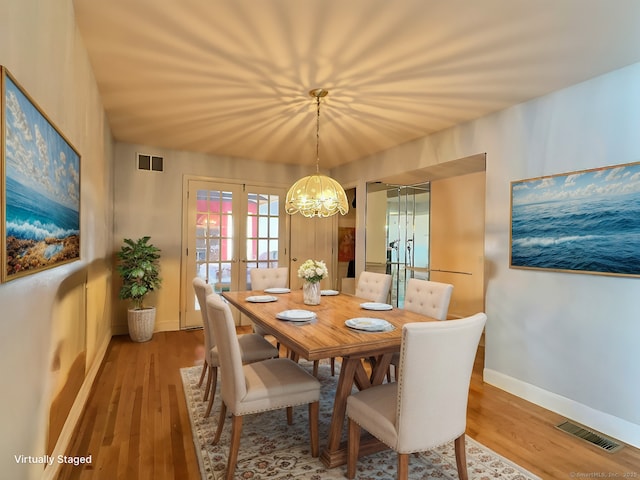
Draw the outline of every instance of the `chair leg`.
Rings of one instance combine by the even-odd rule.
[[[462,480],[468,480],[468,474],[466,460],[465,437],[464,433],[457,438],[456,438],[454,443],[455,447],[456,461],[459,479]]]
[[[203,401],[207,401],[209,396],[210,390],[211,390],[212,376],[211,371],[212,367],[209,365],[208,367],[209,373],[207,377],[207,381],[203,398]]]
[[[397,480],[408,480],[409,460],[409,454],[402,454],[398,453],[398,461]]]
[[[234,476],[239,449],[243,418],[241,415],[232,415],[232,432],[226,476],[226,480],[234,480]]]
[[[319,457],[319,432],[318,428],[319,416],[319,402],[313,402],[309,404],[309,427],[310,437],[311,451],[312,457]]]
[[[335,357],[331,357],[330,361],[331,369],[331,375],[332,377],[335,376]]]
[[[210,414],[213,406],[215,395],[217,383],[217,371],[218,371],[217,367],[212,367],[210,375],[211,379],[211,390],[208,404],[207,408],[205,412],[205,417],[208,417]]]
[[[313,363],[313,373],[312,373],[314,377],[317,377],[318,374],[319,362],[320,361],[316,360]]]
[[[292,425],[293,423],[293,407],[290,406],[286,408],[287,423],[288,425]]]
[[[224,425],[225,418],[227,409],[226,404],[222,401],[218,422],[217,429],[214,438],[212,442],[213,445],[217,445],[220,439]]]
[[[198,387],[202,387],[201,386],[208,371],[208,365],[206,359],[204,361],[202,370],[201,375],[199,381],[197,385]]]
[[[348,441],[347,464],[347,478],[351,479],[355,478],[356,464],[358,458],[360,439],[360,427],[354,420],[348,419]]]

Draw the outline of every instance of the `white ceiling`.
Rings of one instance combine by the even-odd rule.
[[[322,103],[320,122],[320,166],[328,169],[431,133],[551,92],[640,60],[640,0],[102,0],[73,0],[78,24],[88,50],[112,131],[117,141],[265,161],[314,165],[315,161],[315,100],[308,96],[309,89],[320,87],[330,90]]]

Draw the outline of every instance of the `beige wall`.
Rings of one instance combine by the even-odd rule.
[[[430,280],[453,284],[454,288],[449,308],[449,316],[460,318],[484,311],[484,221],[485,195],[485,172],[480,172],[431,182]]]
[[[405,172],[446,164],[455,160],[486,152],[486,188],[484,229],[485,307],[487,315],[485,362],[485,380],[540,405],[636,446],[640,446],[640,392],[635,386],[640,375],[640,362],[636,361],[637,340],[640,336],[637,307],[640,290],[638,279],[509,269],[510,181],[640,161],[640,139],[634,126],[640,125],[640,63],[630,66],[459,126],[414,141],[333,170],[331,174],[345,185],[358,187],[358,199],[364,201],[360,193],[368,181],[375,181]],[[364,241],[358,239],[356,255],[358,271],[364,268]]]
[[[152,242],[162,250],[160,266],[163,283],[161,288],[150,297],[149,302],[157,306],[156,331],[180,329],[181,295],[182,215],[183,203],[183,179],[185,175],[242,183],[255,182],[287,187],[300,177],[308,174],[308,168],[275,164],[266,164],[252,160],[217,156],[138,145],[117,143],[115,153],[114,238],[117,250],[123,238],[136,238],[149,234]],[[113,328],[115,334],[127,334],[126,311],[128,304],[116,298],[121,279],[114,275],[112,300],[115,310]],[[164,172],[139,171],[136,167],[136,156],[137,152],[164,156]]]
[[[0,384],[4,386],[0,404],[0,477],[15,479],[42,478],[43,466],[16,463],[13,455],[42,456],[47,450],[50,415],[56,431],[68,426],[67,415],[76,416],[110,337],[111,304],[112,206],[112,141],[95,81],[81,40],[76,29],[71,0],[0,0],[0,61],[81,154],[81,260],[0,285],[0,353]]]

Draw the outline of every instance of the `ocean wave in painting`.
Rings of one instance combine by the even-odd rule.
[[[33,189],[23,185],[7,176],[6,187],[6,227],[7,273],[11,275],[33,269],[40,269],[59,262],[79,258],[79,217],[78,212],[51,200]]]
[[[640,274],[640,195],[630,194],[616,196],[585,198],[569,201],[517,205],[513,207],[512,224],[512,243],[511,262],[513,266],[608,273],[633,274]]]

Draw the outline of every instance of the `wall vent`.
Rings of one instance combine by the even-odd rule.
[[[162,172],[163,170],[163,157],[146,154],[137,153],[137,170],[153,171]]]
[[[555,427],[567,433],[590,443],[610,453],[613,453],[623,448],[623,445],[614,440],[603,435],[592,431],[582,426],[576,424],[569,421],[565,421]]]

